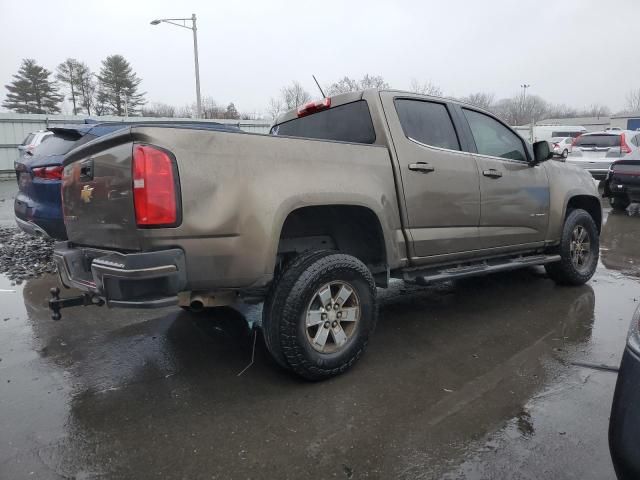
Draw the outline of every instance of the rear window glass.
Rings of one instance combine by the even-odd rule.
[[[578,132],[572,131],[574,132],[566,131],[555,131],[551,133],[553,137],[570,137],[574,138],[577,137],[583,133],[584,132]]]
[[[375,142],[375,133],[369,109],[366,101],[361,100],[328,109],[323,111],[276,125],[271,129],[271,134],[349,142],[371,144]]]
[[[21,145],[30,145],[33,140],[35,135],[32,133],[33,134],[29,134],[24,140]]]
[[[459,150],[460,148],[457,136],[446,106],[440,103],[431,102],[406,99],[397,99],[395,102],[396,109],[405,135],[409,138],[425,144],[437,147],[455,150]]]
[[[67,153],[76,146],[96,138],[95,136],[89,134],[82,136],[77,133],[79,132],[55,132],[47,141],[40,144],[34,151],[34,156],[40,156],[63,155]]]
[[[578,138],[575,145],[585,147],[597,147],[601,148],[610,147],[616,147],[620,146],[620,135],[604,135],[584,135]]]

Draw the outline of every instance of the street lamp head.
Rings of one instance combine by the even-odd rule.
[[[152,25],[157,25],[161,23],[161,20],[157,19],[152,21],[149,23]]]

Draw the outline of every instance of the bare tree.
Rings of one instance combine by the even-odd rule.
[[[296,108],[310,101],[311,97],[309,93],[305,90],[299,82],[293,81],[291,85],[283,87],[281,90],[281,97],[283,101],[285,108],[288,110]]]
[[[625,109],[629,112],[640,112],[640,88],[629,91],[626,97],[626,102]]]
[[[281,88],[279,96],[270,99],[267,109],[269,115],[273,120],[282,113],[297,108],[311,100],[311,95],[305,90],[299,82],[294,81],[289,85]]]
[[[173,106],[165,103],[157,102],[153,103],[153,104],[142,107],[141,111],[141,115],[147,117],[175,117],[176,112],[176,108]]]
[[[353,91],[356,91],[360,89],[358,81],[357,81],[346,76],[336,82],[330,85],[326,89],[326,95],[332,96]]]
[[[605,116],[609,116],[611,112],[610,111],[609,107],[599,104],[592,104],[584,110],[578,112],[579,116],[600,117]]]
[[[359,82],[359,89],[363,89],[362,90],[371,88],[384,89],[389,88],[389,84],[386,82],[382,76],[365,74],[363,78]]]
[[[279,97],[272,97],[269,102],[267,109],[268,114],[271,119],[275,119],[282,113],[286,110],[283,100]]]
[[[499,100],[491,110],[511,125],[523,125],[538,121],[546,117],[548,109],[547,102],[540,97],[535,95],[529,95],[525,96],[521,94],[515,97]]]
[[[467,96],[462,98],[461,100],[467,103],[483,108],[487,110],[491,110],[494,105],[494,93],[476,92],[477,93],[472,93]]]
[[[548,109],[546,113],[547,118],[554,118],[552,119],[561,118],[570,118],[579,116],[578,110],[572,107],[568,106],[564,104],[553,104],[548,106]]]
[[[349,92],[362,90],[372,88],[384,89],[389,87],[389,85],[382,76],[365,74],[359,81],[346,76],[337,81],[326,88],[327,95],[331,96]]]
[[[412,92],[424,95],[437,96],[444,96],[441,88],[433,83],[431,80],[420,83],[417,79],[413,78],[411,82],[409,89]]]

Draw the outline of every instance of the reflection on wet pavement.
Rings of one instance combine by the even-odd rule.
[[[610,214],[602,234],[602,264],[592,282],[580,288],[558,287],[546,278],[541,268],[423,288],[397,283],[381,294],[381,319],[367,354],[350,373],[323,383],[304,383],[273,366],[259,341],[254,365],[238,377],[251,358],[252,338],[243,317],[258,318],[260,306],[195,315],[177,309],[132,311],[90,308],[69,310],[62,322],[50,322],[44,301],[54,278],[46,277],[15,286],[0,280],[3,314],[0,320],[0,443],[0,478],[128,478],[157,477],[180,478],[613,478],[606,442],[606,430],[615,374],[571,366],[572,361],[618,364],[628,324],[638,299],[640,249],[633,247],[640,231],[640,216]]]

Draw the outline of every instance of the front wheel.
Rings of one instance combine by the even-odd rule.
[[[556,283],[568,285],[580,285],[586,283],[593,275],[596,269],[599,255],[599,234],[595,222],[589,213],[581,209],[576,209],[569,213],[565,221],[559,248],[561,261],[545,265],[546,272]]]
[[[609,200],[611,206],[614,210],[621,211],[625,211],[630,204],[630,200],[626,197],[610,197]]]
[[[269,348],[280,365],[283,361],[293,372],[309,380],[320,380],[343,373],[356,363],[363,353],[374,330],[377,318],[376,290],[373,278],[368,268],[353,256],[325,251],[323,254],[305,254],[299,261],[295,261],[285,270],[272,290],[263,324]]]

